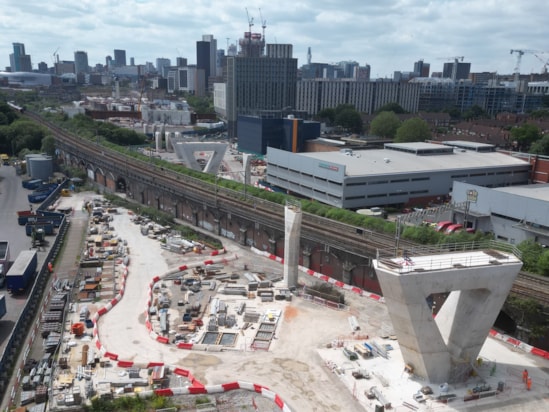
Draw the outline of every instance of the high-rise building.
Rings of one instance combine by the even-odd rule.
[[[121,67],[126,66],[126,50],[116,49],[114,51],[114,63],[116,67]]]
[[[156,67],[157,73],[166,78],[167,76],[167,71],[166,71],[171,65],[171,60],[167,58],[157,58],[156,61]]]
[[[186,67],[188,64],[187,58],[181,57],[177,57],[176,60],[176,66],[179,67]]]
[[[425,63],[422,59],[414,63],[414,68],[413,72],[418,74],[419,77],[429,77],[430,68],[430,64],[429,63]]]
[[[461,80],[468,79],[470,71],[471,63],[467,63],[459,62],[455,61],[455,62],[444,63],[442,77],[445,78],[449,78],[453,80]],[[455,73],[455,78],[453,77]]]
[[[89,73],[89,69],[88,58],[87,52],[83,51],[76,51],[74,52],[74,56],[75,70],[76,74],[83,73]]]
[[[10,56],[10,66],[12,72],[19,72],[23,71],[28,72],[32,71],[32,66],[31,62],[30,55],[26,55],[25,51],[25,47],[23,43],[13,43],[13,52]]]
[[[278,57],[266,56],[248,57],[241,53],[239,56],[227,56],[227,78],[225,94],[226,98],[226,114],[229,136],[233,137],[237,136],[237,119],[239,115],[260,115],[266,112],[276,115],[295,108],[297,73],[297,59],[290,57]],[[291,49],[291,45],[280,45],[281,47],[275,47],[267,49],[278,52],[283,49],[287,52]]]
[[[258,57],[263,56],[264,52],[265,45],[265,41],[261,33],[253,33],[250,31],[244,33],[244,37],[239,39],[239,44],[241,49],[239,55],[245,57]]]
[[[197,68],[205,71],[206,79],[206,83],[210,76],[216,76],[216,62],[217,40],[211,35],[203,35],[201,41],[197,41],[196,45],[197,61]]]

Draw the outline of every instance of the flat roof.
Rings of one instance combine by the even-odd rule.
[[[420,255],[410,255],[392,258],[379,259],[379,264],[382,265],[396,273],[402,274],[404,273],[435,270],[455,269],[457,267],[472,267],[485,266],[497,264],[520,263],[520,259],[512,253],[491,249],[483,250],[472,250],[465,252],[459,252],[438,254]]]
[[[533,184],[531,185],[509,186],[505,187],[495,188],[491,189],[498,192],[507,193],[513,195],[519,196],[532,199],[545,201],[549,201],[549,184]]]
[[[460,147],[465,148],[469,147],[473,149],[474,148],[476,148],[495,147],[495,145],[486,143],[468,141],[460,140],[450,140],[441,142],[445,145],[457,146]]]
[[[304,156],[326,162],[335,163],[346,167],[346,176],[378,175],[415,173],[450,170],[468,170],[474,168],[480,168],[484,169],[500,167],[508,167],[529,166],[528,162],[502,153],[494,152],[456,151],[452,153],[439,154],[432,154],[423,156],[397,150],[380,149],[372,150],[352,150],[345,152],[315,152],[290,154],[294,156]]]

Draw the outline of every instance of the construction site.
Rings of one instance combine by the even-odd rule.
[[[385,298],[345,285],[299,266],[295,246],[299,239],[300,205],[286,205],[286,256],[281,258],[227,241],[220,250],[188,240],[142,216],[121,208],[115,208],[93,194],[81,194],[61,198],[57,208],[75,208],[71,220],[85,222],[81,257],[75,277],[56,277],[35,330],[34,349],[26,355],[13,404],[30,411],[77,410],[95,398],[111,399],[132,394],[171,396],[179,410],[197,410],[196,396],[207,397],[211,410],[310,411],[386,410],[413,411],[481,410],[496,407],[504,411],[537,410],[532,402],[546,402],[548,360],[530,354],[527,345],[510,342],[489,328],[484,336],[474,335],[479,350],[460,357],[467,372],[456,381],[438,376],[436,364],[418,357],[409,362],[413,344],[402,306],[387,307],[402,294],[393,286],[387,286]],[[378,262],[395,279],[407,282],[425,271],[412,271],[401,257]],[[345,295],[345,303],[338,304],[306,292],[317,283],[328,283]],[[438,322],[428,307],[414,312],[426,325],[418,327],[420,340],[435,341],[437,335],[426,326]],[[529,370],[530,386],[520,378],[525,369]],[[421,259],[413,257],[416,266],[429,271]],[[467,265],[467,256],[452,264]],[[507,263],[501,260],[498,271]]]

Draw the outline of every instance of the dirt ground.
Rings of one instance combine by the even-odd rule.
[[[376,335],[388,320],[387,310],[383,304],[350,293],[345,297],[350,306],[350,311],[340,311],[326,308],[297,297],[283,303],[282,314],[269,350],[251,350],[249,342],[236,345],[236,349],[220,352],[190,351],[178,349],[173,345],[162,345],[150,337],[145,327],[145,310],[150,280],[167,272],[170,268],[205,260],[209,256],[192,254],[180,255],[162,249],[158,241],[141,235],[138,225],[133,224],[127,211],[120,209],[120,213],[113,216],[112,224],[118,237],[127,241],[130,251],[129,275],[126,282],[124,298],[98,321],[99,339],[109,352],[118,354],[119,358],[139,363],[162,362],[189,370],[204,385],[220,384],[236,381],[243,381],[266,386],[281,397],[292,411],[342,411],[359,410],[363,408],[341,382],[338,377],[327,368],[318,351],[335,341],[353,340],[365,335]],[[227,250],[226,257],[237,259],[224,261],[226,272],[243,273],[245,267],[251,272],[270,272],[274,274],[282,274],[282,265],[260,256],[227,239],[221,239]],[[81,211],[83,202],[96,195],[84,192],[62,200],[73,205],[77,213],[86,213]],[[356,317],[360,326],[360,335],[352,333],[348,319],[351,315]],[[276,303],[261,303],[257,300],[247,303],[261,312]],[[305,274],[300,274],[300,282],[311,283],[313,279]],[[257,394],[249,393],[249,398],[258,398]],[[97,302],[94,309],[99,309],[103,303]],[[244,396],[241,391],[234,396]]]

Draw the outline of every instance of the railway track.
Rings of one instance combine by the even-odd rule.
[[[543,304],[545,306],[549,307],[549,278],[542,278],[542,277],[521,272],[515,281],[511,290],[511,293],[515,294],[521,297],[525,297],[532,298]]]
[[[211,183],[180,173],[165,169],[152,163],[131,157],[84,139],[77,138],[67,131],[31,112],[27,112],[23,114],[53,131],[57,140],[83,158],[100,157],[109,168],[115,169],[120,173],[143,181],[160,189],[193,199],[246,218],[253,215],[255,221],[273,227],[282,227],[284,220],[284,206],[247,194]],[[347,224],[304,212],[302,222],[302,236],[308,239],[333,246],[367,258],[375,256],[377,250],[390,250],[395,248],[395,240],[394,236]],[[515,282],[512,292],[520,296],[534,298],[544,305],[549,306],[549,280],[527,274],[521,273]],[[400,239],[399,243],[400,247],[412,250],[418,245]]]

